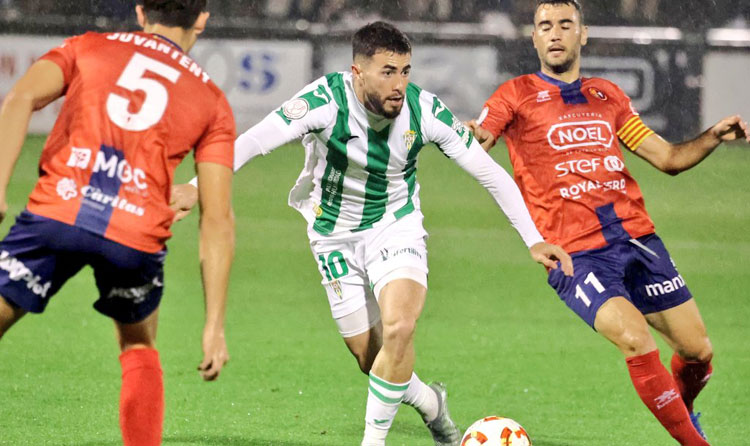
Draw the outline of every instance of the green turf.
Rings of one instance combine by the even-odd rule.
[[[227,335],[232,360],[216,383],[202,383],[195,369],[201,357],[202,302],[197,263],[197,220],[195,214],[175,226],[167,262],[165,298],[161,310],[159,342],[166,383],[165,445],[298,445],[333,446],[358,444],[362,432],[367,382],[346,350],[332,322],[320,278],[307,245],[304,220],[286,204],[287,193],[302,166],[302,149],[294,144],[250,164],[236,178],[237,249],[227,321]],[[529,260],[525,248],[482,189],[436,150],[427,148],[421,156],[419,173],[430,254],[430,293],[417,333],[417,371],[425,380],[438,379],[448,382],[452,415],[462,427],[485,415],[498,414],[515,418],[527,428],[536,446],[633,446],[674,444],[634,394],[621,355],[573,315],[546,284],[544,271]],[[672,178],[659,173],[632,155],[626,160],[644,190],[648,207],[681,272],[698,300],[715,347],[715,375],[696,406],[704,412],[703,424],[714,445],[744,445],[750,435],[750,305],[748,301],[750,236],[750,188],[746,174],[750,153],[746,146],[722,148],[694,171]],[[111,322],[90,308],[96,294],[90,270],[85,271],[56,295],[43,316],[27,316],[0,342],[0,445],[115,445],[120,443],[117,409],[120,371]],[[33,184],[42,138],[29,138],[10,187],[10,216],[19,213]],[[403,406],[389,436],[389,445],[427,446],[432,444],[415,411]],[[177,180],[190,176],[191,166],[182,165]],[[493,155],[507,166],[507,157],[499,146]],[[4,235],[13,220],[9,218],[0,228]]]

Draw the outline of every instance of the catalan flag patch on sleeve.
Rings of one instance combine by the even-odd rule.
[[[636,151],[646,138],[655,132],[644,124],[640,117],[636,115],[632,117],[621,127],[617,133],[620,140],[632,151]]]

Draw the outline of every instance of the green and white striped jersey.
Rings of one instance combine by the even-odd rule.
[[[433,143],[449,158],[454,160],[483,184],[491,193],[528,245],[541,241],[515,184],[503,169],[491,160],[468,130],[436,96],[411,83],[407,87],[403,108],[395,119],[387,119],[369,112],[355,95],[351,72],[337,72],[321,77],[308,85],[282,106],[239,137],[235,145],[235,170],[257,155],[264,154],[301,137],[306,153],[305,165],[289,197],[289,204],[301,212],[313,230],[321,235],[363,230],[401,218],[419,208],[419,186],[416,179],[417,157],[424,144]]]
[[[356,97],[352,83],[352,73],[330,73],[313,82],[275,113],[280,121],[296,135],[303,132],[306,155],[305,167],[290,194],[290,205],[302,213],[315,231],[323,235],[346,231],[358,231],[397,219],[419,208],[419,186],[416,179],[417,156],[425,143],[434,142],[450,157],[456,157],[465,152],[474,140],[472,135],[436,96],[424,91],[414,84],[408,85],[401,113],[393,120],[371,114]]]

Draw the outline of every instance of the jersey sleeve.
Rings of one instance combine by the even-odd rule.
[[[616,89],[616,103],[618,107],[616,117],[617,135],[621,142],[632,151],[636,151],[646,138],[654,133],[642,120],[639,114],[633,106],[630,98],[618,87],[613,85]]]
[[[47,60],[52,62],[59,66],[63,73],[65,89],[71,83],[75,70],[76,63],[75,50],[76,43],[84,36],[77,36],[66,39],[59,47],[57,47],[51,50],[41,57],[40,60]]]
[[[195,159],[196,163],[206,162],[217,163],[232,168],[234,164],[234,154],[233,147],[236,133],[235,124],[231,108],[223,94],[217,104],[213,121],[197,145],[195,151]]]
[[[258,155],[265,155],[277,148],[302,137],[311,132],[324,129],[330,125],[336,114],[336,109],[332,91],[326,85],[325,78],[321,78],[306,87],[276,110],[267,115],[261,122],[255,125],[239,136],[235,144],[235,171]]]
[[[487,115],[481,125],[481,127],[491,132],[496,140],[499,138],[513,119],[515,114],[515,105],[516,90],[514,85],[510,82],[506,82],[499,87],[490,97],[486,102],[484,107],[487,111]]]
[[[425,129],[426,142],[434,142],[447,158],[456,159],[467,151],[474,141],[474,136],[462,122],[456,118],[447,106],[436,96],[429,93],[423,92],[423,97],[420,99],[423,104],[423,108],[427,108],[432,111],[426,114],[424,121]]]

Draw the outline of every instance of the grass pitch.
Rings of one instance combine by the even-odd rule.
[[[159,347],[164,368],[166,400],[164,445],[353,446],[360,442],[368,384],[337,334],[305,235],[305,221],[286,204],[286,196],[304,162],[301,147],[294,143],[250,164],[236,176],[234,203],[237,219],[237,249],[226,328],[231,358],[217,383],[202,383],[195,369],[201,358],[200,341],[203,313],[197,254],[197,215],[175,225],[166,267],[166,288],[160,316]],[[546,284],[544,270],[530,261],[526,249],[482,188],[436,150],[426,147],[421,155],[419,174],[430,255],[430,292],[417,334],[417,371],[423,379],[447,382],[452,414],[463,429],[481,416],[496,414],[512,417],[524,425],[536,446],[634,446],[675,444],[636,397],[620,354],[569,311]],[[750,304],[747,291],[750,287],[750,189],[746,174],[750,156],[747,146],[724,146],[694,170],[671,179],[630,154],[626,162],[640,183],[658,230],[701,307],[715,349],[714,376],[696,405],[712,445],[743,445],[750,436]],[[120,445],[117,408],[121,375],[111,322],[90,308],[96,293],[90,269],[82,271],[56,295],[43,316],[27,315],[0,342],[0,445]],[[5,235],[34,183],[43,138],[33,137],[27,141],[10,188],[10,216],[0,228]],[[403,406],[389,436],[389,445],[430,446],[430,437],[414,410]],[[178,170],[178,182],[191,177],[190,160]],[[502,146],[492,154],[508,167]],[[661,342],[663,361],[671,354]]]

